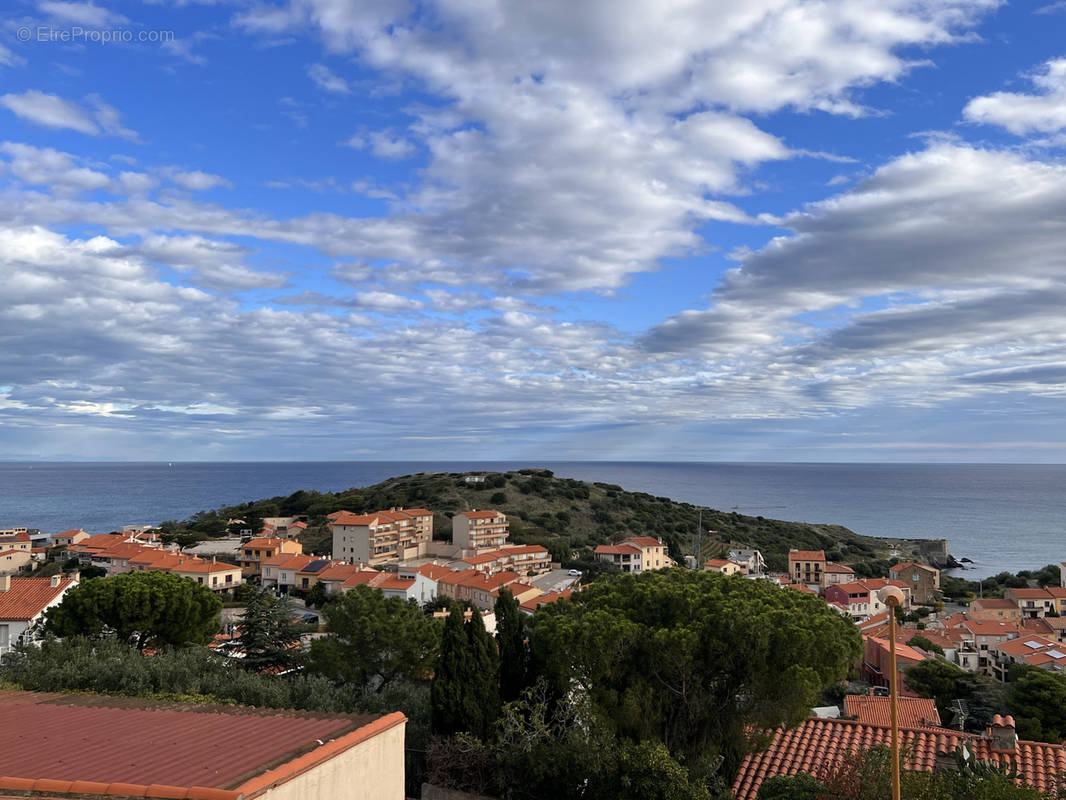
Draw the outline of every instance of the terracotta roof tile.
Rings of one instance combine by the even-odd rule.
[[[469,519],[490,519],[505,516],[494,510],[484,510],[482,511],[477,511],[459,512],[454,516],[463,516]]]
[[[794,775],[800,772],[816,774],[822,765],[830,765],[845,754],[890,742],[891,728],[853,721],[813,718],[790,730],[779,730],[766,751],[745,757],[731,787],[736,800],[754,800],[763,781],[775,775]],[[938,752],[952,753],[962,741],[978,760],[1005,763],[1013,759],[1028,784],[1042,792],[1053,790],[1057,786],[1058,773],[1066,769],[1066,752],[1062,745],[1022,741],[1018,745],[1016,753],[1003,753],[992,749],[990,740],[950,730],[904,729],[901,733],[901,749],[907,755],[906,768],[917,771],[932,771]]]
[[[242,545],[242,550],[253,549],[272,549],[280,547],[282,540],[274,537],[257,537],[250,540]]]
[[[4,775],[0,789],[31,789],[36,792],[104,793],[128,796],[218,798],[249,796],[276,782],[284,781],[374,735],[404,722],[403,714],[375,717],[156,702],[133,698],[0,692],[0,729],[5,731],[4,747],[0,751],[0,775]],[[41,731],[48,731],[50,747],[41,748]],[[116,741],[137,742],[134,748],[114,747]]]
[[[630,537],[625,540],[626,543],[630,543],[642,548],[653,547],[661,547],[665,545],[657,539],[653,537],[644,536],[646,537]]]
[[[31,620],[39,614],[68,588],[73,585],[73,578],[61,578],[55,588],[51,586],[51,578],[11,577],[8,591],[0,593],[0,620]],[[1,769],[0,774],[4,774]]]
[[[844,700],[844,712],[846,716],[857,717],[859,722],[870,725],[889,726],[891,722],[891,698],[866,695],[845,695]],[[898,697],[899,727],[912,728],[938,727],[942,724],[933,698]]]
[[[825,561],[825,554],[823,550],[815,550],[811,551],[803,550],[791,550],[789,553],[789,561]]]
[[[854,570],[846,565],[841,564],[834,562],[828,562],[823,570],[828,573],[845,574],[854,574]]]
[[[642,550],[635,546],[624,543],[616,545],[600,545],[595,548],[595,553],[608,555],[641,554]]]

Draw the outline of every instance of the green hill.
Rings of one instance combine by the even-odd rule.
[[[511,539],[517,543],[540,544],[549,548],[556,559],[565,562],[587,562],[595,545],[616,542],[630,535],[650,535],[663,538],[676,560],[693,553],[701,509],[703,529],[701,559],[723,555],[734,546],[759,548],[772,569],[784,570],[789,548],[825,550],[830,559],[856,565],[858,574],[885,574],[889,547],[896,546],[902,559],[916,557],[915,541],[887,540],[863,536],[838,525],[789,522],[715,510],[644,493],[627,491],[616,485],[557,477],[547,470],[525,469],[511,472],[421,473],[391,478],[373,486],[332,493],[306,491],[198,514],[184,523],[166,523],[173,535],[184,529],[198,537],[220,535],[228,518],[307,515],[310,527],[304,537],[305,550],[328,555],[331,546],[325,516],[340,509],[363,513],[399,506],[428,508],[435,512],[435,538],[450,538],[452,514],[473,508],[503,510],[511,522]],[[483,482],[469,483],[466,477],[481,477]]]

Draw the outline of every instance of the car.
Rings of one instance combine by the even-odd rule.
[[[301,622],[306,623],[310,623],[317,624],[319,621],[319,616],[313,613],[305,613],[300,619]]]
[[[575,569],[570,569],[567,575],[574,577],[579,577],[583,575],[582,571]]]

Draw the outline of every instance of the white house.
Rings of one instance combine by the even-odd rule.
[[[5,653],[17,643],[31,640],[48,609],[60,603],[65,593],[78,582],[78,573],[68,577],[60,575],[40,578],[32,577],[15,577],[0,574],[0,654]]]

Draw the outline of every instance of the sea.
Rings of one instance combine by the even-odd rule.
[[[168,519],[184,519],[198,511],[305,490],[335,491],[374,484],[388,477],[423,472],[503,471],[531,467],[549,468],[558,476],[617,484],[627,489],[743,514],[794,521],[839,524],[871,537],[948,538],[953,556],[973,561],[961,575],[973,579],[1006,570],[1036,569],[1066,559],[1066,465],[996,465],[788,463],[532,462],[358,462],[121,463],[0,462],[0,529],[20,525],[52,533],[74,528],[103,533],[127,524],[155,524]]]

